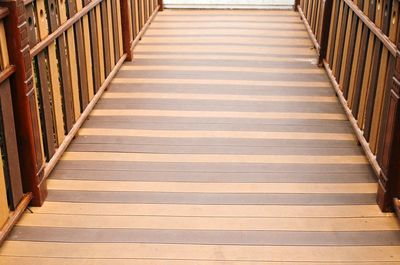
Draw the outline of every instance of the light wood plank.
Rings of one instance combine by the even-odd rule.
[[[56,258],[34,257],[2,257],[0,264],[13,265],[27,264],[34,265],[53,265],[55,264],[62,265],[110,265],[110,259],[72,259]],[[175,259],[171,260],[161,259],[113,259],[112,264],[119,265],[169,265],[231,265],[233,261],[197,260],[183,260]],[[282,265],[282,263],[280,262],[235,261],[235,264],[244,265]],[[304,262],[299,261],[295,262],[285,262],[285,265],[296,265],[300,264],[315,265],[337,265],[337,263],[316,262]],[[348,265],[371,265],[371,262],[342,262],[339,264]],[[393,265],[393,262],[380,262],[379,265]]]
[[[319,217],[331,218],[338,217],[348,218],[375,217],[394,217],[393,213],[382,213],[377,205],[344,205],[322,206],[315,205],[311,206],[301,205],[195,205],[173,204],[133,204],[101,203],[75,203],[46,201],[43,207],[31,207],[32,213],[43,214],[80,215],[129,216],[176,216],[209,217],[261,217],[265,218],[272,217],[289,218],[300,217],[298,218]]]
[[[356,139],[354,135],[350,134],[328,133],[317,133],[285,132],[268,132],[258,131],[254,132],[250,131],[207,131],[173,130],[145,130],[123,129],[97,128],[83,128],[79,131],[79,135],[114,136],[148,137],[175,138],[226,138],[230,139],[234,138],[239,139],[285,139],[290,140],[294,139],[301,140],[330,140],[334,141],[338,140],[347,141],[351,141]]]
[[[132,162],[136,161],[147,162],[167,162],[190,163],[256,163],[279,164],[368,164],[368,161],[365,156],[329,156],[285,155],[219,155],[209,154],[205,155],[201,154],[157,154],[135,153],[117,153],[95,152],[66,152],[61,159],[65,161],[71,160],[88,161],[123,161]]]
[[[112,216],[94,215],[92,216],[84,215],[25,214],[17,226],[42,227],[58,227],[112,229],[147,229],[202,230],[232,230],[265,231],[269,230],[288,231],[384,231],[399,230],[399,223],[394,219],[390,217],[374,218],[256,218],[198,217],[176,217],[132,216]]]
[[[222,37],[216,36],[201,36],[203,37],[195,36],[190,37],[180,36],[147,36],[145,35],[141,42],[144,44],[159,44],[163,43],[178,44],[183,44],[188,43],[193,44],[224,44],[259,45],[279,45],[290,46],[311,46],[312,42],[308,39],[302,38],[296,38],[290,39],[290,43],[287,38],[270,38],[261,36],[247,37],[234,37],[226,36]]]
[[[112,67],[115,65],[116,61],[114,50],[115,49],[114,44],[114,33],[112,29],[113,29],[112,13],[111,8],[111,0],[104,0],[106,1],[107,9],[107,17],[109,32],[109,38],[110,56],[111,65]]]
[[[147,30],[149,35],[183,35],[188,36],[195,35],[218,36],[228,35],[241,36],[241,37],[246,36],[250,36],[259,35],[263,36],[284,37],[289,35],[292,37],[307,37],[308,32],[293,30],[282,31],[278,30],[250,29],[195,29],[197,30],[189,29],[151,29]]]
[[[233,55],[219,54],[214,55],[210,54],[203,54],[199,55],[195,54],[178,54],[180,53],[172,54],[144,54],[136,53],[135,56],[136,59],[178,59],[203,60],[218,61],[222,60],[235,61],[247,61],[266,62],[270,61],[275,62],[303,62],[308,63],[311,65],[318,65],[315,57],[311,56],[307,58],[303,57],[299,57],[287,56],[283,55],[275,57],[262,55],[241,55],[237,54]]]
[[[136,49],[137,52],[154,52],[152,53],[168,52],[191,53],[195,52],[196,53],[220,53],[218,54],[235,53],[260,54],[263,55],[268,54],[281,55],[290,54],[300,56],[311,56],[315,55],[315,51],[307,47],[306,48],[284,47],[271,47],[254,46],[250,47],[235,45],[224,46],[206,45],[174,45],[170,44],[160,45],[147,45],[138,46]]]
[[[48,190],[69,190],[92,191],[119,191],[124,192],[128,191],[133,192],[176,192],[199,193],[292,193],[344,193],[375,193],[377,188],[376,183],[285,183],[207,183],[193,182],[189,183],[181,182],[152,182],[130,181],[108,181],[72,180],[62,180],[48,179]]]
[[[161,29],[172,29],[176,28],[181,29],[190,29],[213,28],[220,28],[251,29],[264,29],[268,30],[268,29],[291,30],[304,30],[304,25],[299,23],[286,23],[282,22],[278,23],[268,22],[269,23],[261,22],[214,22],[210,21],[204,22],[194,21],[190,23],[183,21],[175,21],[171,22],[165,21],[160,22],[159,23],[157,19],[153,24],[152,28]]]
[[[201,66],[179,65],[142,65],[134,64],[132,65],[124,65],[120,70],[127,71],[183,71],[188,71],[211,72],[238,72],[261,73],[294,74],[323,74],[325,73],[323,69],[315,68],[308,69],[298,68],[278,68],[244,67],[239,67],[217,66]]]
[[[400,261],[400,246],[327,246],[323,247],[311,246],[239,246],[217,245],[192,245],[170,244],[151,244],[129,243],[84,243],[76,244],[70,243],[7,241],[0,250],[0,255],[40,257],[44,256],[53,257],[78,258],[132,258],[180,259],[219,260],[221,259],[233,261],[239,260],[244,261],[273,261],[277,262],[290,261],[307,261],[311,262],[320,261],[330,262],[353,261],[368,261],[372,262],[389,261]]]
[[[142,110],[138,109],[130,110],[102,109],[94,109],[91,114],[93,116],[148,116],[171,117],[209,117],[232,118],[266,119],[309,119],[332,120],[346,120],[346,116],[344,114],[318,113],[300,113],[282,112],[278,113],[270,112],[241,112],[209,111],[180,111],[158,110]]]
[[[237,86],[241,85],[248,86],[260,86],[265,87],[269,86],[290,87],[298,87],[300,86],[321,88],[319,87],[330,87],[330,84],[326,82],[321,82],[317,81],[313,82],[305,81],[274,81],[242,80],[217,80],[209,79],[211,80],[199,79],[165,79],[159,78],[155,79],[147,78],[123,78],[117,77],[111,82],[114,84],[177,84],[198,84],[221,85],[228,85]]]

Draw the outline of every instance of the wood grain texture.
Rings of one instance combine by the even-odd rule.
[[[9,216],[9,209],[7,197],[6,182],[3,166],[3,162],[1,158],[0,161],[0,226],[3,226],[7,220]],[[0,150],[0,157],[2,157],[2,154]]]
[[[317,66],[315,50],[310,49],[306,31],[293,11],[233,11],[167,10],[158,14],[134,52],[135,60],[124,65],[59,162],[48,180],[49,196],[43,207],[31,207],[32,213],[26,213],[0,251],[0,264],[17,264],[28,260],[33,264],[106,264],[111,261],[116,264],[311,264],[395,264],[400,262],[398,233],[399,227],[393,215],[382,213],[375,202],[376,182],[365,155],[357,144],[348,122],[334,95],[329,81]],[[109,37],[114,28],[108,24],[108,16],[114,7],[109,0],[96,11],[96,20],[103,19],[102,29],[105,71],[112,66],[111,56],[118,55],[119,44]],[[136,17],[134,29],[138,32],[154,7],[149,1],[132,1],[133,12],[148,10],[145,15]],[[317,14],[320,7],[318,0],[306,7]],[[311,22],[317,27],[318,15],[310,15]],[[359,32],[357,45],[362,45]],[[225,28],[232,22],[232,30]]]

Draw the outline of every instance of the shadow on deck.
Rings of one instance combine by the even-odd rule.
[[[316,66],[316,53],[298,14],[290,11],[167,11],[159,14],[136,49],[134,62],[125,63],[56,167],[48,181],[49,196],[43,207],[32,209],[24,215],[0,250],[0,264],[214,264],[335,264],[393,264],[400,261],[400,247],[399,227],[394,215],[381,213],[375,201],[377,187],[374,175],[324,71]]]

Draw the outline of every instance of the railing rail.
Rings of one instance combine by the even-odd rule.
[[[324,65],[357,135],[360,143],[364,149],[378,177],[379,182],[378,203],[384,211],[392,208],[392,199],[400,196],[400,187],[396,188],[393,181],[400,176],[398,172],[392,165],[399,164],[399,147],[395,144],[400,132],[396,126],[396,121],[399,115],[397,108],[398,100],[396,89],[399,78],[393,81],[399,52],[398,44],[399,26],[399,15],[400,9],[398,0],[325,0],[325,7],[333,7],[325,10],[324,20],[320,21],[319,27],[311,18],[316,16],[317,8],[309,8],[315,5],[316,1],[308,0],[301,0],[299,10],[303,17],[309,14],[304,20],[310,29],[310,33],[315,39],[320,50],[320,62]],[[307,7],[307,12],[301,9]]]

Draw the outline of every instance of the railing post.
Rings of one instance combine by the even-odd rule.
[[[300,0],[295,0],[294,7],[294,11],[298,11],[298,5],[300,4]]]
[[[33,196],[32,204],[41,206],[47,194],[47,189],[43,177],[44,162],[41,144],[41,138],[37,116],[37,107],[30,53],[29,40],[25,11],[24,0],[12,0],[10,1],[0,1],[0,5],[7,7],[10,12],[6,27],[10,59],[10,63],[16,66],[16,72],[11,79],[13,104],[14,108],[19,153],[23,185],[25,192],[32,192]]]
[[[123,52],[127,54],[127,58],[126,60],[130,61],[133,59],[132,56],[132,50],[131,50],[133,39],[132,19],[131,14],[132,14],[132,10],[131,1],[129,0],[120,0],[121,18],[123,41]]]
[[[324,5],[323,18],[321,28],[321,39],[319,55],[319,64],[322,68],[323,64],[323,61],[326,57],[328,44],[329,40],[329,36],[332,12],[333,0],[326,0]]]
[[[400,96],[400,54],[398,51],[396,58],[396,62],[395,73],[393,79],[392,86],[390,90],[390,95],[389,106],[387,112],[386,135],[385,133],[383,148],[381,157],[378,160],[382,170],[379,179],[377,201],[382,211],[389,211],[393,210],[393,205],[398,214],[400,211],[400,136],[400,104],[399,100]],[[400,42],[398,42],[398,48],[400,48]]]
[[[164,9],[163,0],[158,0],[159,10],[159,11],[163,11]]]
[[[395,60],[395,66],[389,64],[389,67],[393,67],[393,78],[390,86],[388,84],[388,94],[386,102],[387,106],[383,114],[385,118],[384,134],[382,139],[381,147],[378,151],[377,160],[381,168],[381,172],[379,176],[378,186],[377,201],[382,211],[392,211],[393,209],[397,212],[399,217],[400,211],[400,100],[400,46],[400,20],[398,20],[397,33],[397,52]]]

